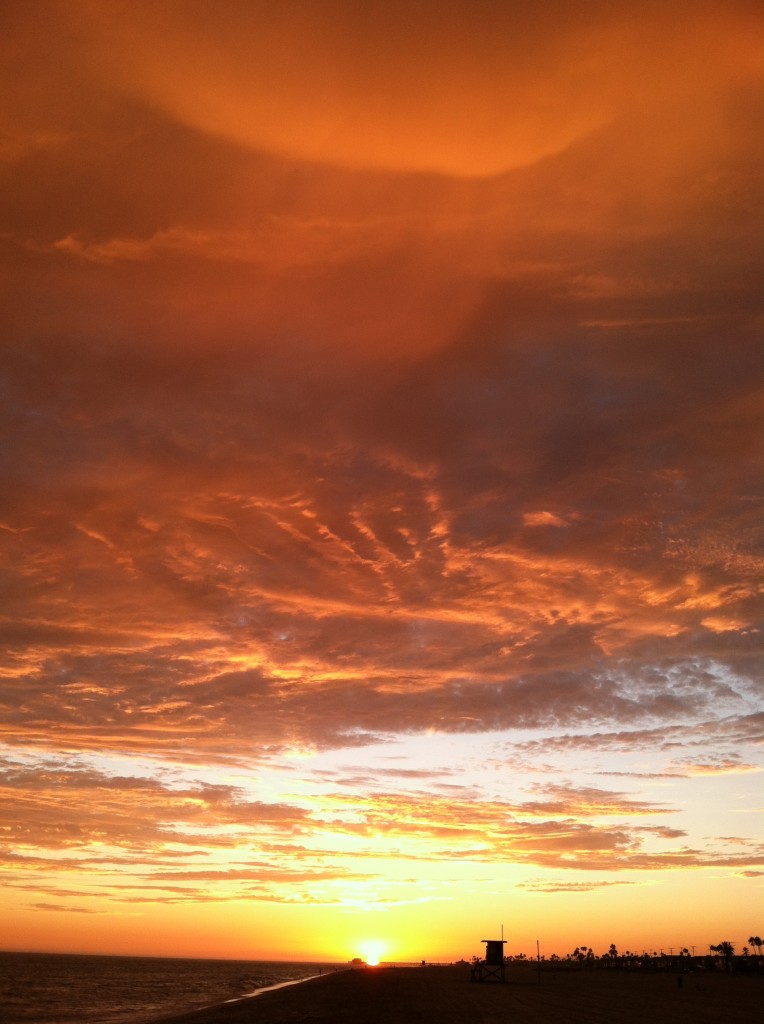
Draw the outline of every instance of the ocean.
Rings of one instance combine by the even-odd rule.
[[[348,968],[346,964],[164,958],[91,955],[0,952],[0,1024],[135,1024],[163,1015],[249,996],[261,989]]]

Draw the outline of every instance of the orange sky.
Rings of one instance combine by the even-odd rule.
[[[0,496],[3,912],[6,948],[219,956],[347,959],[376,939],[389,959],[471,957],[503,924],[510,952],[621,948],[697,947],[759,933],[764,853],[761,825],[762,432],[762,28],[760,4],[722,3],[340,2],[15,0],[2,6],[0,75],[2,486]]]

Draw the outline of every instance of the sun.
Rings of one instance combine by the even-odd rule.
[[[359,944],[359,948],[364,959],[369,966],[374,966],[378,965],[382,956],[385,951],[385,944],[378,940],[367,940]]]

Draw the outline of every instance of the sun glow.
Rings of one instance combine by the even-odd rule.
[[[378,965],[385,950],[385,944],[377,940],[368,940],[360,944],[359,949],[364,959],[369,966],[374,966]]]

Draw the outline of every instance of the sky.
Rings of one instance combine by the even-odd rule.
[[[763,278],[764,16],[758,2],[593,2],[258,0],[5,0],[0,15],[0,387],[0,626],[2,945],[9,949],[247,958],[445,960],[482,953],[481,939],[505,935],[508,953],[565,954],[580,945],[643,951],[746,941],[763,930],[762,639],[764,412]]]

